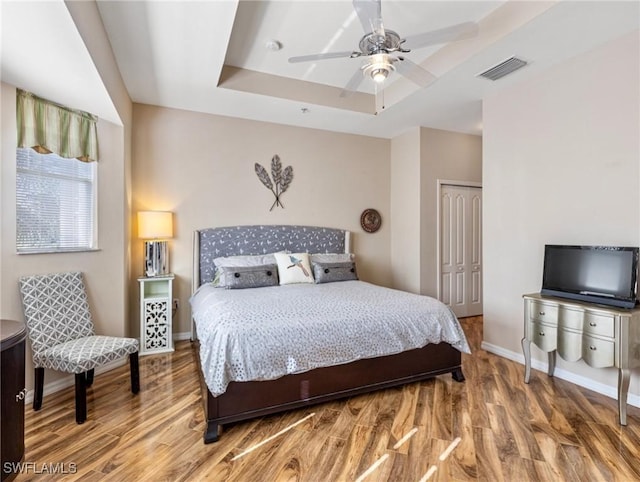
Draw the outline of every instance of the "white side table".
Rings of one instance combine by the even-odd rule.
[[[172,286],[174,275],[170,274],[162,276],[137,278],[140,284],[140,355],[169,352],[173,352],[172,323]]]

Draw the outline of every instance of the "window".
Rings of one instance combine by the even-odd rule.
[[[16,198],[17,216],[17,253],[37,253],[92,250],[96,248],[96,210],[97,162],[82,162],[73,158],[69,159],[53,154],[40,154],[30,148],[17,148]]]

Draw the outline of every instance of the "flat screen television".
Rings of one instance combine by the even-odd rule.
[[[637,284],[639,247],[589,246],[545,245],[542,294],[625,308],[634,308],[637,303]]]

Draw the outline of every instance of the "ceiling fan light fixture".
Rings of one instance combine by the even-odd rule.
[[[373,70],[372,70],[370,75],[374,82],[378,83],[382,83],[388,76],[389,72],[390,71],[384,68],[378,68]]]
[[[364,75],[368,76],[375,82],[379,84],[386,80],[391,72],[395,70],[393,63],[393,59],[387,54],[377,54],[370,57],[370,59],[363,69]]]

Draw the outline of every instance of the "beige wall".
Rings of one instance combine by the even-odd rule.
[[[420,208],[421,189],[420,174],[420,129],[416,127],[404,134],[391,140],[391,225],[392,231],[391,254],[393,287],[415,293],[420,293],[420,221],[421,217]]]
[[[478,136],[428,128],[420,128],[421,194],[421,241],[420,245],[421,261],[420,267],[421,285],[420,293],[426,295],[437,297],[438,269],[437,245],[438,239],[438,180],[461,181],[477,183],[482,183],[482,138]]]
[[[390,140],[380,139],[258,122],[138,104],[134,104],[133,171],[134,212],[141,210],[169,210],[174,212],[175,236],[170,242],[170,268],[176,275],[174,297],[179,299],[181,308],[175,322],[174,333],[184,334],[190,330],[188,299],[190,295],[192,238],[193,230],[206,227],[249,224],[297,224],[327,226],[353,231],[353,250],[357,253],[359,273],[364,280],[390,286],[390,193],[389,174]],[[258,162],[270,170],[271,157],[279,155],[284,166],[293,166],[294,178],[289,190],[281,196],[285,209],[275,208],[269,212],[274,196],[258,181],[253,165]],[[383,220],[382,229],[373,235],[363,232],[359,223],[360,213],[367,208],[379,209]],[[135,278],[142,273],[142,241],[134,237],[132,241],[133,263],[131,288],[133,301],[138,299],[138,287]],[[138,302],[131,302],[131,318],[138,319]]]
[[[114,141],[118,144],[110,147],[118,155],[118,159],[122,162],[122,170],[117,184],[124,187],[123,196],[111,198],[111,203],[122,203],[123,215],[119,222],[123,223],[122,238],[119,242],[124,243],[125,249],[121,261],[126,274],[125,280],[129,280],[131,273],[131,265],[129,241],[131,237],[131,207],[132,197],[131,174],[131,156],[132,116],[133,106],[125,85],[120,73],[97,6],[95,2],[66,1],[65,3],[91,56],[96,67],[122,122],[120,133],[116,135]],[[121,286],[125,305],[130,305],[128,283],[127,281]],[[128,335],[133,332],[136,320],[125,316]],[[99,146],[103,147],[102,138]]]
[[[391,252],[394,287],[413,292],[437,297],[437,271],[438,265],[437,252],[438,230],[438,180],[465,181],[479,183],[482,178],[482,138],[477,136],[428,128],[416,128],[391,140],[391,186],[392,240]]]
[[[522,361],[520,342],[523,335],[522,294],[539,291],[541,284],[544,243],[640,246],[640,92],[639,35],[637,31],[583,55],[484,101],[483,109],[484,265],[484,343],[488,349]],[[617,373],[612,369],[593,369],[582,363],[567,363],[558,358],[558,367],[571,375],[592,379],[614,393]],[[640,394],[637,372],[632,375],[631,394]],[[532,355],[538,360],[547,360],[535,347]]]

